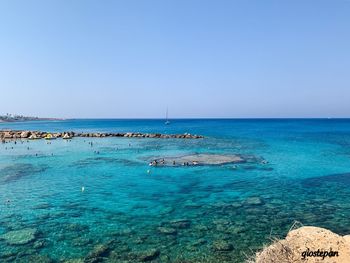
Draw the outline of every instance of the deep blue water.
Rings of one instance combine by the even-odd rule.
[[[284,236],[295,221],[305,225],[314,225],[328,228],[340,234],[350,234],[350,119],[296,119],[244,120],[210,119],[206,120],[172,120],[171,125],[164,125],[164,120],[75,120],[44,122],[2,123],[0,129],[59,131],[128,132],[188,133],[204,135],[204,139],[195,140],[132,138],[97,138],[91,139],[75,138],[70,142],[57,139],[48,144],[45,140],[0,144],[0,262],[49,260],[60,262],[71,260],[90,260],[93,251],[103,244],[105,249],[98,259],[102,262],[134,262],[151,259],[155,262],[242,262],[257,249],[270,242],[270,236]],[[166,167],[150,168],[147,163],[154,157],[180,156],[195,153],[239,154],[253,156],[268,161],[264,164],[259,161],[234,165],[187,167]],[[25,229],[36,229],[35,239],[24,245],[11,245],[4,237],[8,232]],[[225,244],[228,251],[218,251],[218,244]],[[93,141],[93,147],[89,146],[88,141]],[[165,235],[164,230],[172,232]]]

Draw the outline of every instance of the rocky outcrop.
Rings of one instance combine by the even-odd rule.
[[[350,258],[350,235],[342,236],[336,234],[326,229],[317,227],[305,226],[300,228],[290,231],[285,239],[277,241],[256,254],[255,260],[250,261],[256,263],[270,263],[279,262],[287,263],[291,262],[296,263],[306,262],[343,263],[348,263]]]
[[[171,138],[186,139],[196,139],[203,138],[203,136],[197,135],[193,135],[188,133],[180,134],[171,134],[149,133],[134,133],[130,132],[124,133],[86,133],[64,132],[58,132],[54,133],[37,131],[32,131],[10,130],[0,130],[0,140],[17,139],[45,139],[50,134],[51,139],[60,138],[67,138],[67,136],[71,138],[76,137],[95,137],[99,138],[106,137],[115,137],[138,138],[162,138],[167,139]]]
[[[213,165],[234,164],[243,163],[248,161],[246,158],[240,155],[229,155],[219,154],[203,153],[201,154],[194,154],[182,156],[167,157],[161,158],[152,158],[150,164],[152,166],[188,166]]]

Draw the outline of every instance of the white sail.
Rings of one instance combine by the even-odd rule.
[[[170,124],[170,121],[168,119],[168,107],[166,110],[166,119],[165,123],[166,125]]]

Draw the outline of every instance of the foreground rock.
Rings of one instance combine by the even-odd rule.
[[[11,245],[24,245],[29,243],[35,240],[36,238],[37,233],[38,233],[36,229],[32,228],[26,228],[26,229],[11,231],[4,234],[0,236],[0,240],[1,239],[5,240],[5,242]]]
[[[343,263],[348,263],[350,258],[350,235],[344,236],[340,236],[326,229],[316,227],[307,226],[294,230],[290,231],[285,239],[276,242],[267,247],[257,254],[254,260],[250,261],[257,263],[266,263],[281,262],[285,263],[294,262],[296,263],[301,262],[306,262]]]
[[[58,132],[54,133],[37,131],[32,131],[10,130],[0,130],[0,140],[17,139],[55,139],[57,138],[70,139],[74,137],[99,137],[97,138],[106,137],[116,137],[139,138],[168,138],[191,139],[196,139],[203,138],[203,136],[197,135],[193,135],[188,133],[180,134],[171,134],[149,133],[130,133],[132,132],[124,133],[87,133],[65,132]]]

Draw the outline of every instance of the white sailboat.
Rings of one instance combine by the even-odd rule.
[[[170,122],[168,118],[168,109],[167,107],[166,114],[166,119],[165,124],[168,125],[170,124]]]

